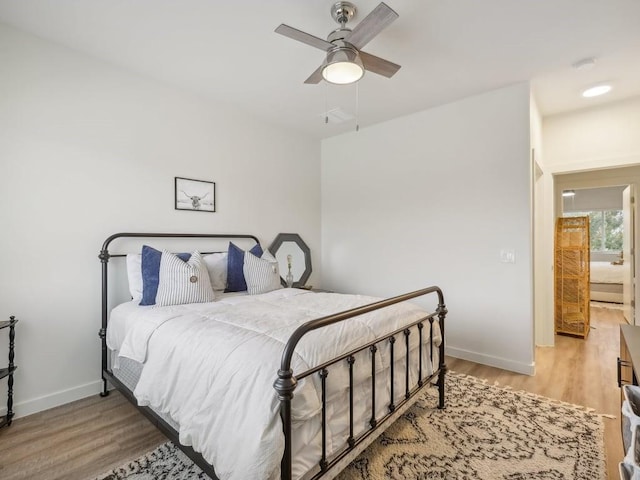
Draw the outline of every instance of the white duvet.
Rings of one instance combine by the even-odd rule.
[[[623,282],[625,269],[623,265],[614,265],[609,262],[600,262],[594,261],[590,263],[590,283],[601,283],[622,284]]]
[[[181,443],[191,446],[213,465],[220,479],[279,479],[284,440],[277,397],[273,385],[286,341],[297,326],[306,321],[377,301],[370,297],[309,292],[295,289],[281,289],[267,294],[226,298],[210,303],[160,307],[133,307],[129,304],[115,308],[112,319],[116,317],[117,308],[129,309],[127,320],[109,326],[107,337],[109,348],[119,351],[119,355],[144,364],[140,378],[134,392],[139,404],[171,416],[178,424]],[[294,372],[299,373],[396,329],[425,315],[425,311],[414,305],[402,303],[310,333],[300,341],[293,359]],[[320,447],[320,428],[321,394],[316,376],[299,383],[293,399],[294,441],[294,478],[299,478],[318,462]],[[329,400],[334,400],[327,414],[329,420],[328,451],[340,448],[348,434],[347,369],[340,367],[331,370],[327,379]],[[355,361],[356,372],[363,377],[354,389],[366,395],[365,400],[356,403],[356,431],[363,431],[370,416],[370,396],[371,368],[370,355]],[[383,413],[389,402],[389,382],[382,374],[376,381],[377,414]],[[404,394],[404,373],[396,375],[394,396],[398,399]],[[377,365],[388,364],[388,344],[380,348]],[[396,353],[397,371],[404,372],[404,357]],[[423,343],[425,355],[429,354],[427,321]],[[433,372],[425,356],[423,377]],[[404,352],[404,339],[398,338],[396,352]],[[435,345],[440,343],[439,328],[434,328]],[[412,348],[417,348],[417,334],[410,336]],[[409,377],[413,383],[417,374],[414,368]]]

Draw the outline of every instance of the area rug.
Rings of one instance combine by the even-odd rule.
[[[433,387],[339,475],[340,480],[408,479],[511,480],[538,479],[606,479],[603,436],[604,430],[602,418],[582,407],[571,405],[528,393],[515,391],[489,384],[472,377],[449,373],[447,377],[447,407],[444,411],[434,408],[437,391]],[[98,480],[180,480],[209,478],[171,443],[166,443],[135,461],[100,476]]]

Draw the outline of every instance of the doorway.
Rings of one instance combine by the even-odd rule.
[[[634,242],[633,201],[632,185],[619,185],[588,188],[563,188],[561,195],[561,216],[566,217],[588,217],[590,226],[590,274],[589,291],[591,306],[596,307],[622,310],[628,323],[635,324],[635,315],[632,291],[634,284],[634,251],[631,247]]]
[[[601,262],[600,266],[608,264],[616,268],[617,280],[607,279],[607,283],[620,282],[615,285],[605,285],[605,281],[595,282],[600,284],[595,286],[597,301],[603,301],[618,305],[624,312],[625,319],[632,324],[640,323],[635,314],[635,305],[638,294],[635,278],[637,259],[634,255],[638,245],[637,218],[638,213],[635,207],[635,191],[640,183],[640,166],[633,166],[572,173],[558,173],[554,175],[554,209],[558,216],[566,212],[583,213],[593,211],[592,215],[599,238],[596,242],[596,248],[592,249],[592,261]],[[616,228],[621,235],[607,240],[606,237],[615,237]],[[572,196],[562,196],[571,191],[576,193]],[[615,266],[610,262],[618,262]]]

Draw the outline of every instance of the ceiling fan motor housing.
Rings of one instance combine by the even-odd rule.
[[[337,40],[338,41],[342,41],[347,35],[351,33],[352,30],[348,28],[344,27],[341,27],[333,31],[328,35],[327,40],[328,41],[335,44]]]

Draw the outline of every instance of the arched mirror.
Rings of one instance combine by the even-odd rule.
[[[290,233],[280,233],[269,247],[269,251],[274,255],[278,262],[282,285],[286,286],[301,287],[305,285],[312,271],[310,249],[298,234]],[[288,285],[287,278],[290,275],[291,285]]]

